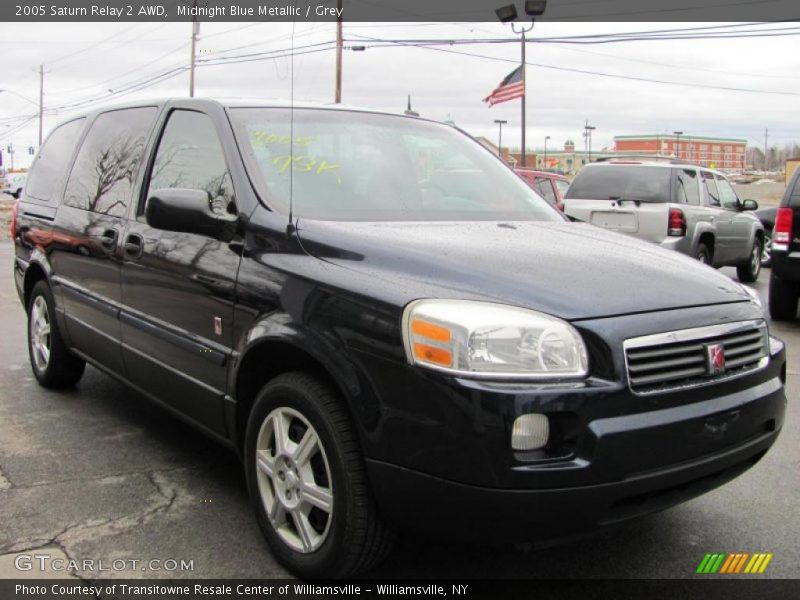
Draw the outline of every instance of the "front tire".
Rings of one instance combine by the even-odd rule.
[[[750,256],[746,263],[737,266],[737,275],[740,282],[747,283],[751,283],[756,281],[760,273],[763,248],[763,243],[757,237],[750,252]]]
[[[42,280],[36,283],[31,292],[28,309],[28,347],[31,366],[37,381],[44,387],[54,389],[72,386],[80,380],[84,372],[86,364],[83,360],[72,354],[64,344],[55,316],[54,301],[48,282]]]
[[[782,281],[771,272],[769,286],[769,311],[772,319],[782,321],[795,319],[798,307],[798,285],[795,283]]]
[[[313,374],[293,372],[278,376],[263,388],[256,399],[248,421],[245,443],[245,463],[248,487],[259,525],[274,555],[289,570],[303,578],[339,578],[368,570],[384,559],[392,548],[393,535],[380,518],[369,488],[363,459],[356,434],[342,400],[332,388]]]

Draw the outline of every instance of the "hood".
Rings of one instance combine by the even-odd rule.
[[[404,222],[400,223],[348,222],[326,222],[302,220],[297,228],[305,251],[319,258],[402,287],[408,294],[406,301],[422,297],[477,298],[534,309],[566,319],[574,320],[751,300],[738,283],[697,261],[649,243],[582,223],[560,222]]]

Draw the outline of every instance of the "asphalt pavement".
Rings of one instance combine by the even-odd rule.
[[[83,578],[124,577],[276,578],[289,576],[274,560],[258,529],[250,507],[241,466],[235,456],[91,366],[74,390],[55,392],[38,387],[31,373],[25,343],[25,315],[13,287],[11,245],[0,244],[0,485],[0,577],[41,576],[35,554],[79,561],[71,573]],[[706,552],[771,552],[774,556],[763,577],[800,578],[800,501],[800,416],[797,409],[800,381],[800,323],[772,325],[772,332],[787,342],[789,405],[784,429],[775,446],[759,464],[733,482],[690,502],[571,544],[543,549],[457,545],[420,537],[404,537],[387,562],[370,576],[408,578],[676,578],[691,577]],[[755,286],[766,300],[769,270],[765,270]],[[735,279],[734,269],[723,270]]]

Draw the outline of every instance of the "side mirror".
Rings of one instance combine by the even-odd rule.
[[[228,242],[234,237],[237,219],[235,215],[221,215],[211,211],[209,194],[206,190],[175,188],[166,188],[152,191],[146,205],[145,216],[148,224],[155,228],[163,230],[198,234]]]
[[[753,211],[758,210],[759,206],[755,200],[749,199],[745,199],[742,203],[742,210],[747,211]]]

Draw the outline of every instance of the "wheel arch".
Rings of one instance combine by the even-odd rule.
[[[30,295],[34,287],[38,281],[45,280],[49,285],[51,273],[49,267],[45,266],[41,261],[34,258],[28,265],[25,271],[23,281],[23,297],[24,305],[27,311],[30,300]]]
[[[252,328],[245,347],[235,361],[230,378],[229,392],[232,399],[226,417],[230,438],[237,451],[241,453],[248,418],[257,394],[266,383],[278,375],[293,371],[303,371],[312,373],[333,387],[341,396],[359,435],[359,440],[363,443],[363,431],[355,405],[364,390],[363,378],[359,377],[356,367],[345,358],[346,354],[342,348],[335,347],[327,340],[311,331],[288,322],[288,315],[273,315]]]
[[[709,250],[711,263],[713,263],[715,250],[715,233],[712,228],[708,227],[699,228],[696,232],[696,241],[694,245],[694,254],[696,254],[700,244],[704,244]]]

